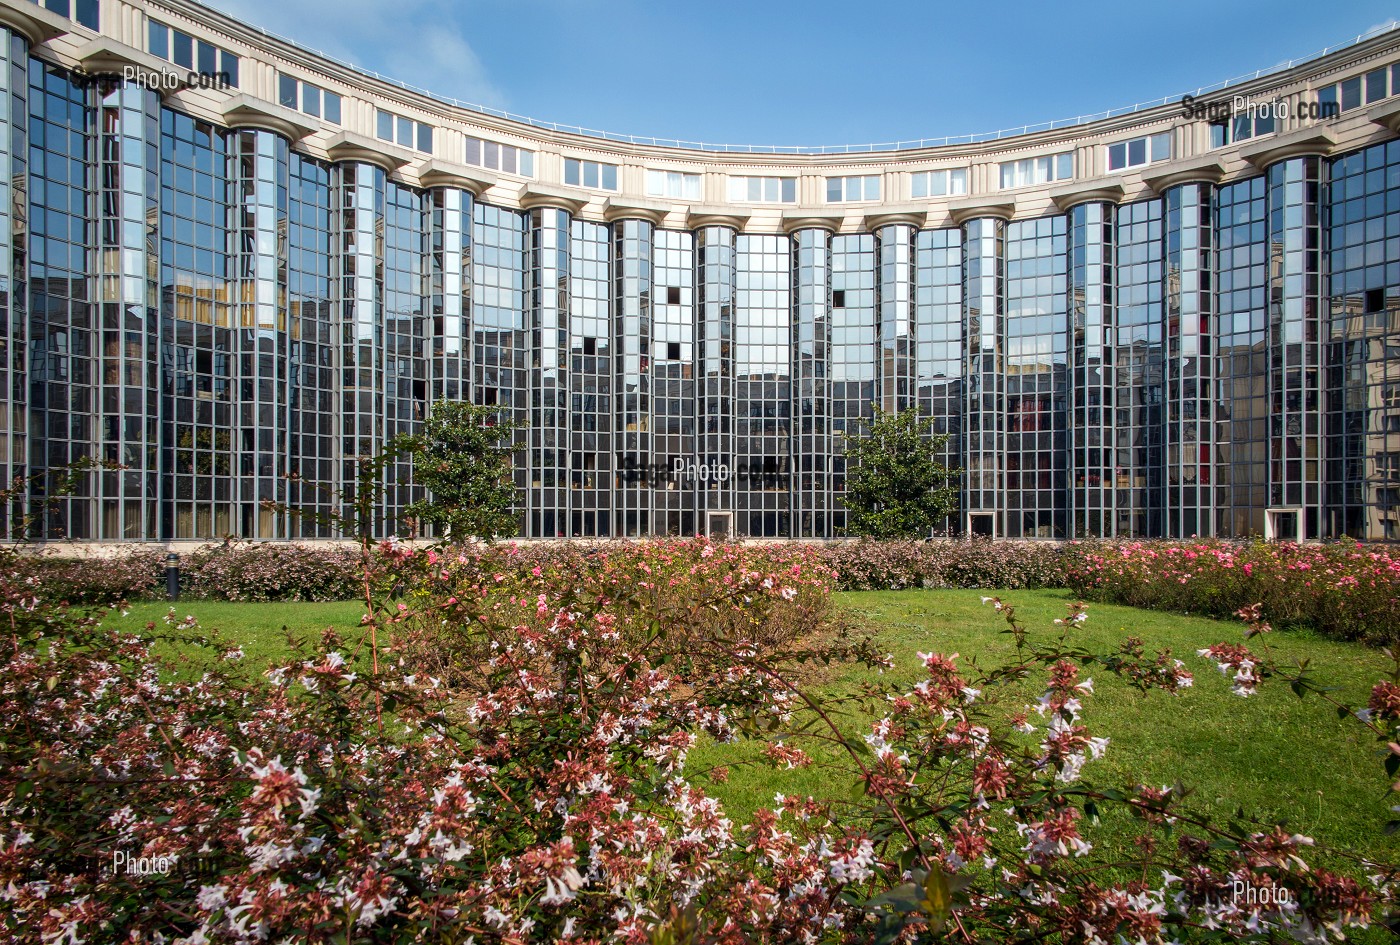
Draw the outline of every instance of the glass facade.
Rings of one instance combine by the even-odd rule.
[[[1072,151],[957,153],[955,170],[937,150],[908,161],[732,161],[721,153],[648,165],[622,151],[574,149],[609,161],[566,157],[522,125],[516,147],[404,115],[330,75],[280,79],[265,116],[246,101],[222,120],[119,78],[67,72],[16,32],[0,34],[0,476],[39,478],[4,517],[41,512],[43,535],[98,541],[329,538],[325,517],[353,493],[360,464],[398,433],[418,430],[436,399],[492,405],[521,423],[515,472],[521,533],[541,537],[719,534],[758,538],[839,536],[845,528],[843,438],[861,435],[875,412],[920,408],[948,438],[943,460],[961,471],[962,505],[940,531],[1032,538],[1282,535],[1400,540],[1400,140],[1339,125],[1349,144],[1266,148],[1290,127],[1254,129],[1232,174],[1198,159],[1238,145],[1157,127],[1107,128]],[[395,462],[371,526],[382,535],[412,532],[404,509],[423,493],[407,460]],[[69,495],[50,497],[43,474],[87,457],[105,461]],[[1373,99],[1352,102],[1339,74],[1347,121],[1363,122]],[[364,142],[342,154],[317,142],[345,131]],[[192,21],[187,46],[224,48]],[[164,27],[158,55],[185,57]],[[471,167],[523,178],[501,188]],[[1076,198],[1065,185],[1109,171]],[[726,197],[741,210],[692,205]],[[239,46],[248,76],[260,54]],[[1196,173],[1167,173],[1194,154]]]

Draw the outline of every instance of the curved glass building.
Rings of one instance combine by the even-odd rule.
[[[1012,134],[862,148],[726,149],[567,130],[449,102],[338,63],[186,0],[0,0],[0,471],[13,480],[91,457],[112,463],[58,498],[38,484],[5,514],[42,513],[45,534],[100,542],[323,537],[313,518],[278,515],[266,501],[330,512],[359,463],[445,398],[495,405],[524,421],[516,470],[523,535],[620,536],[706,532],[751,537],[829,537],[843,532],[844,434],[857,434],[875,409],[923,408],[949,434],[947,462],[964,470],[962,508],[948,530],[1013,537],[1400,536],[1400,31],[1390,31],[1195,97]],[[378,509],[384,534],[402,530],[401,511],[422,489],[402,464]]]

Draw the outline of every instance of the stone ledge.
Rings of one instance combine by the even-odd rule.
[[[396,146],[351,131],[341,131],[330,139],[325,146],[328,154],[332,161],[356,161],[374,164],[391,174],[416,160],[415,155]]]
[[[1329,156],[1338,144],[1335,135],[1328,129],[1314,126],[1300,129],[1280,135],[1266,137],[1257,142],[1242,147],[1239,152],[1240,157],[1252,164],[1261,171],[1266,170],[1269,166],[1294,157],[1305,156]]]
[[[1101,202],[1116,204],[1122,199],[1125,191],[1122,181],[1115,178],[1100,178],[1075,183],[1050,190],[1051,200],[1062,213],[1067,213],[1076,206],[1086,203]]]
[[[1014,197],[998,197],[989,196],[958,201],[948,206],[949,215],[955,225],[960,226],[973,219],[989,217],[1009,221],[1014,217],[1016,206]]]
[[[1189,183],[1218,183],[1225,175],[1225,166],[1220,157],[1215,155],[1209,155],[1184,161],[1168,163],[1143,174],[1143,182],[1159,196],[1172,187]]]

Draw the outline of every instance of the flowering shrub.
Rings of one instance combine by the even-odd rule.
[[[847,704],[814,698],[792,673],[803,659],[889,663],[865,640],[785,634],[754,640],[801,602],[817,615],[831,576],[814,558],[696,541],[627,546],[568,574],[536,564],[488,572],[529,552],[506,547],[461,562],[440,551],[383,546],[363,627],[268,669],[243,667],[240,650],[174,617],[140,638],[100,627],[97,613],[52,602],[15,570],[0,567],[0,601],[12,630],[0,649],[0,925],[9,941],[223,943],[592,942],[1085,941],[1341,941],[1346,930],[1395,918],[1397,863],[1357,862],[1347,875],[1317,867],[1312,840],[1240,817],[1221,825],[1194,813],[1180,787],[1099,784],[1096,761],[1113,748],[1093,727],[1093,671],[1121,674],[1151,699],[1181,697],[1195,681],[1183,660],[1130,639],[1108,654],[1076,647],[1073,630],[1088,617],[1076,604],[1048,635],[1030,631],[995,597],[1016,646],[1007,664],[987,668],[953,654],[923,653],[917,685],[870,688]],[[812,739],[841,748],[838,777],[854,776],[862,793],[844,804],[781,796],[744,826],[733,823],[686,770],[686,754],[698,738],[761,739],[774,766],[813,766]],[[399,641],[438,627],[476,660],[449,680],[420,672]],[[1400,665],[1362,709],[1337,708],[1376,734],[1400,764]],[[200,639],[223,659],[196,680],[166,671],[149,638]],[[1205,653],[1254,684],[1287,677],[1301,694],[1333,695],[1250,650]],[[1111,806],[1137,817],[1137,844],[1105,855],[1095,843],[1096,818]],[[846,708],[862,708],[862,731],[850,731]],[[1026,705],[1027,683],[1042,693]]]
[[[236,543],[207,545],[181,558],[182,593],[194,598],[240,601],[265,601],[286,600],[325,601],[353,599],[360,596],[363,582],[361,549],[347,545],[282,543]]]
[[[1065,546],[1062,561],[1066,585],[1088,599],[1225,618],[1257,602],[1265,618],[1277,625],[1307,625],[1334,637],[1400,645],[1400,558],[1384,547],[1345,542],[1334,544],[1253,543],[1243,544],[1212,540],[1194,540],[1187,542],[1072,542]]]
[[[611,626],[628,644],[643,645],[663,634],[675,649],[687,675],[704,662],[707,644],[713,639],[744,640],[762,653],[830,632],[829,597],[835,576],[812,545],[783,543],[752,546],[695,539],[630,542],[605,542],[570,544],[508,544],[431,548],[414,554],[402,545],[387,554],[413,575],[414,592],[386,618],[394,631],[396,652],[418,670],[434,673],[458,686],[470,684],[476,666],[488,655],[480,649],[486,642],[475,629],[468,611],[484,602],[550,601],[569,606],[607,606]]]
[[[109,558],[72,558],[53,555],[32,554],[14,558],[11,566],[20,568],[29,576],[33,577],[47,598],[78,603],[107,602],[147,596],[158,586],[162,587],[166,556],[159,550],[140,549]]]
[[[825,545],[821,553],[826,563],[838,572],[841,590],[887,590],[917,588],[1029,589],[1063,586],[1060,564],[1060,546],[1054,543],[973,538],[968,540],[896,541],[863,540]]]

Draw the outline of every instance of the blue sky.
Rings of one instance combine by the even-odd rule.
[[[1095,112],[1183,92],[1311,54],[1393,19],[1394,3],[1361,1],[1327,3],[1258,2],[1230,4],[1192,0],[1166,8],[1133,2],[885,2],[864,6],[815,0],[709,0],[699,3],[614,0],[205,0],[238,18],[357,64],[441,94],[541,119],[617,132],[711,142],[798,145],[876,142],[985,132]]]

